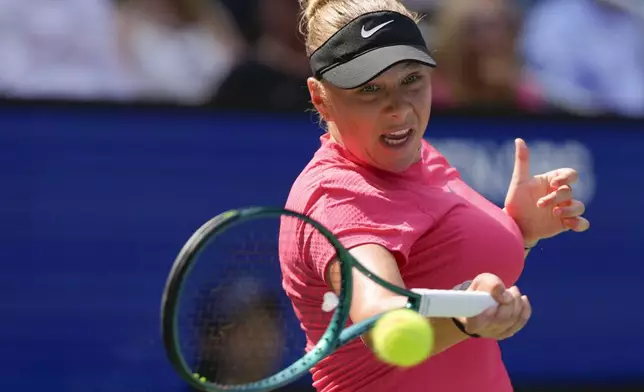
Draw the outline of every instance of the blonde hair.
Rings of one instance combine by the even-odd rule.
[[[417,13],[409,11],[406,7],[397,0],[300,0],[300,4],[302,9],[302,17],[300,25],[300,31],[305,37],[306,50],[309,55],[318,48],[336,32],[352,20],[366,13],[381,11],[393,11],[412,18],[417,24],[420,20],[420,16]]]

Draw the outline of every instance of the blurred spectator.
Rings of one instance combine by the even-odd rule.
[[[229,11],[232,17],[235,21],[242,35],[247,42],[251,44],[255,43],[259,35],[258,28],[257,11],[256,13],[257,5],[260,0],[219,0],[223,6],[225,6]]]
[[[228,384],[248,383],[262,379],[280,369],[281,362],[288,346],[285,340],[285,326],[284,309],[290,309],[283,294],[276,295],[263,284],[261,279],[246,277],[232,280],[231,285],[224,290],[219,290],[202,299],[206,305],[200,308],[195,317],[197,337],[195,355],[197,359],[195,372],[212,381]]]
[[[523,45],[528,66],[535,73],[548,101],[566,110],[584,114],[607,112],[630,116],[644,116],[644,2],[640,0],[546,0],[536,4],[526,23]]]
[[[216,88],[235,63],[244,48],[243,41],[238,34],[235,26],[225,8],[215,0],[116,0],[118,8],[119,41],[123,63],[130,81],[139,95],[146,100],[152,99],[177,101],[187,103],[202,103],[207,100],[212,90]]]
[[[260,0],[257,4],[257,8],[260,34],[249,56],[234,69],[215,94],[212,102],[217,108],[271,111],[289,111],[302,112],[309,109],[309,95],[306,85],[306,78],[311,75],[311,72],[302,37],[298,30],[299,0]]]
[[[303,112],[310,108],[306,82],[310,69],[301,36],[298,31],[298,0],[56,0],[0,0],[0,95],[11,97],[95,100],[156,100],[195,104],[209,104],[226,109]],[[644,116],[644,0],[400,0],[426,16],[421,22],[421,28],[439,63],[434,79],[434,105],[438,108],[469,106],[488,106],[537,110],[552,107],[581,114],[608,113],[630,116]],[[526,11],[525,23],[519,9]],[[520,46],[525,59],[518,55]]]
[[[410,9],[422,14],[426,14],[432,11],[437,8],[437,7],[446,0],[401,0],[400,2]]]
[[[119,99],[130,95],[129,86],[125,83],[118,60],[118,51],[114,39],[115,33],[113,6],[106,0],[0,0],[0,95],[23,98],[110,99]]]
[[[521,22],[519,13],[511,4],[504,0],[450,0],[442,3],[436,14],[434,47],[436,51],[435,55],[438,65],[433,78],[434,104],[437,108],[467,106],[517,107],[526,110],[536,110],[541,108],[541,101],[535,87],[523,70],[522,64],[516,50],[518,30]]]

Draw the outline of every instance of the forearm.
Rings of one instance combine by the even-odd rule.
[[[434,348],[431,355],[436,355],[461,342],[469,338],[468,336],[461,332],[450,318],[431,318],[429,322],[433,325],[435,339],[434,344]]]

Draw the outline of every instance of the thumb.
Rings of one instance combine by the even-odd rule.
[[[508,303],[512,301],[512,295],[507,291],[505,287],[502,283],[497,283],[492,289],[490,293],[494,300],[496,301],[500,304],[504,304]]]
[[[489,293],[498,304],[505,304],[511,302],[513,297],[507,290],[502,280],[495,275],[488,273],[482,273],[474,278],[468,290],[471,291],[483,291]]]
[[[530,180],[530,153],[527,145],[525,141],[518,137],[515,141],[515,157],[514,168],[512,176],[512,183],[519,183]]]

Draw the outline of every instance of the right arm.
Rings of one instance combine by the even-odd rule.
[[[370,317],[386,311],[406,307],[407,297],[401,296],[390,291],[374,282],[354,268],[353,273],[353,296],[351,304],[350,315],[351,320],[356,323]],[[395,257],[384,247],[374,244],[365,244],[351,249],[350,253],[368,269],[381,278],[404,289],[404,283],[399,271]],[[429,320],[433,326],[435,339],[432,355],[437,354],[456,344],[469,338],[468,336],[458,330],[450,318],[430,318]],[[327,281],[336,293],[339,294],[340,286],[340,270],[338,260],[333,260],[327,269]],[[362,337],[366,345],[370,346],[369,333]]]
[[[531,307],[527,297],[521,294],[516,286],[506,289],[501,279],[491,274],[484,273],[475,277],[467,289],[469,291],[482,291],[490,293],[500,306],[486,310],[480,315],[470,318],[458,318],[468,332],[483,337],[501,340],[512,336],[525,326],[531,315]],[[406,306],[408,299],[390,291],[374,282],[354,268],[353,272],[353,294],[349,318],[355,323],[384,312]],[[396,260],[393,254],[383,247],[375,244],[366,244],[350,249],[350,253],[374,274],[394,285],[405,288]],[[428,318],[434,329],[434,346],[432,355],[437,354],[470,337],[458,329],[451,318]],[[339,294],[341,279],[340,266],[338,260],[332,260],[326,272],[326,280],[336,294]],[[362,337],[365,344],[371,348],[369,331]]]

